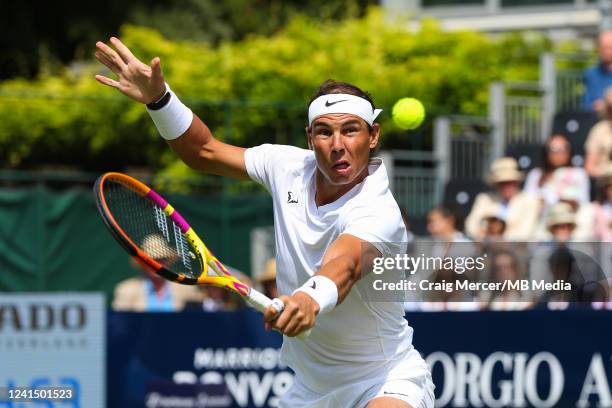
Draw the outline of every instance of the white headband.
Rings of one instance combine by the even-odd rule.
[[[361,118],[371,126],[376,118],[383,109],[372,109],[372,104],[364,98],[349,94],[326,94],[315,99],[309,106],[308,113],[309,126],[311,126],[314,120],[321,115],[339,113],[352,114]]]

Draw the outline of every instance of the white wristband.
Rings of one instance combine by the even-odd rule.
[[[320,308],[318,313],[321,314],[331,311],[336,305],[338,298],[338,290],[336,284],[330,279],[324,276],[316,275],[309,279],[306,283],[294,291],[293,294],[297,292],[304,292],[314,299],[318,304]]]
[[[169,140],[175,139],[182,135],[188,129],[192,122],[193,118],[193,114],[191,110],[183,104],[180,100],[172,91],[166,83],[167,90],[170,94],[170,100],[165,106],[157,110],[146,109],[153,120],[162,138]]]

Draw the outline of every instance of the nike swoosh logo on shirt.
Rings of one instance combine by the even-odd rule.
[[[312,283],[312,286],[310,286],[313,290],[316,289],[316,283],[314,280]]]
[[[400,395],[408,397],[410,397],[409,395],[401,393],[396,392],[392,392],[384,391],[383,393],[386,395]]]
[[[328,99],[325,104],[326,107],[328,107],[341,102],[348,101],[346,100],[340,100],[332,102],[331,103]]]

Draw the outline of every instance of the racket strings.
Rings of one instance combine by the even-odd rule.
[[[161,209],[146,198],[131,190],[122,184],[107,179],[104,185],[104,195],[106,203],[117,224],[132,241],[136,245],[148,256],[176,273],[185,275],[189,277],[198,277],[200,269],[198,261],[188,241],[178,226]]]

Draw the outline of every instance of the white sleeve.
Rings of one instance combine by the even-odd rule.
[[[245,154],[245,164],[247,172],[250,178],[260,184],[262,184],[269,192],[271,189],[271,165],[273,162],[274,151],[273,153],[273,145],[269,144],[264,144],[262,145],[246,149]]]
[[[274,184],[275,178],[290,168],[297,166],[302,162],[307,155],[308,150],[298,148],[291,146],[271,144],[263,144],[258,146],[246,149],[245,154],[245,164],[247,172],[250,178],[263,186],[271,193],[274,191]]]
[[[380,251],[382,256],[390,256],[405,253],[407,245],[407,232],[398,207],[389,205],[379,206],[370,205],[372,206],[362,206],[354,208],[346,215],[343,228],[341,233],[349,234],[372,244]]]

